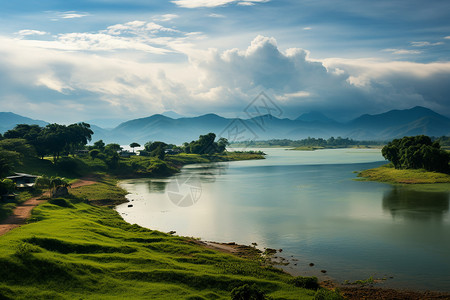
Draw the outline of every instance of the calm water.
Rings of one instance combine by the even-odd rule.
[[[286,269],[295,274],[323,276],[320,270],[327,270],[326,276],[337,281],[365,279],[371,276],[378,278],[388,278],[382,285],[388,287],[405,287],[421,289],[450,290],[450,234],[449,193],[417,192],[380,183],[355,181],[355,171],[376,167],[385,163],[379,150],[360,150],[346,149],[313,151],[287,151],[283,149],[263,149],[268,155],[266,160],[247,161],[207,165],[193,165],[185,167],[180,174],[170,179],[141,179],[125,181],[121,185],[131,193],[127,197],[133,201],[133,208],[124,203],[116,208],[126,221],[166,232],[174,230],[180,235],[199,237],[206,240],[247,244],[256,242],[259,248],[269,247],[283,250],[281,255],[290,261]],[[310,262],[314,263],[315,267],[309,267]]]

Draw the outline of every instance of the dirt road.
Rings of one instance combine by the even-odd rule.
[[[47,201],[40,199],[44,196],[48,196],[48,192],[47,192],[39,196],[30,199],[19,205],[14,209],[13,214],[8,217],[0,223],[0,236],[8,232],[13,229],[25,224],[27,219],[31,216],[31,210],[38,205]],[[96,183],[96,178],[92,177],[86,177],[76,181],[71,185],[71,189]]]

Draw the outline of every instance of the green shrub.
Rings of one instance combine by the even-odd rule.
[[[314,296],[313,300],[341,300],[345,299],[340,293],[338,290],[333,290],[335,291],[324,289],[319,289]]]
[[[294,286],[299,287],[300,287],[308,289],[317,290],[319,287],[318,281],[317,277],[305,277],[299,276],[294,278],[290,281]]]
[[[243,285],[235,288],[231,291],[231,299],[234,300],[262,300],[266,299],[265,294],[265,293],[258,288],[255,284],[252,285],[246,284]]]

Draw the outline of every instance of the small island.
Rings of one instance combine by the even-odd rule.
[[[366,180],[384,182],[393,184],[416,185],[415,188],[428,189],[439,191],[450,191],[450,169],[449,165],[450,159],[450,153],[442,148],[438,140],[433,142],[429,136],[419,135],[421,136],[405,137],[401,139],[396,139],[384,146],[382,150],[383,157],[390,161],[390,163],[376,168],[363,171],[358,174],[361,180]]]

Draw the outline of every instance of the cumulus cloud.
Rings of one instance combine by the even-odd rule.
[[[196,115],[209,112],[238,116],[251,100],[263,90],[284,110],[284,117],[295,117],[304,112],[319,110],[338,119],[347,119],[363,113],[377,113],[396,108],[409,108],[416,105],[426,106],[450,116],[450,109],[446,95],[450,95],[450,63],[440,62],[426,64],[402,61],[385,61],[369,59],[344,59],[334,58],[314,60],[308,51],[300,48],[281,49],[273,37],[257,36],[246,49],[231,49],[220,51],[216,49],[201,50],[194,47],[191,40],[202,34],[176,33],[177,37],[167,36],[168,32],[150,22],[134,21],[107,28],[101,33],[76,33],[57,36],[54,41],[38,41],[0,37],[0,87],[0,104],[4,110],[13,110],[18,106],[30,116],[38,114],[49,121],[72,122],[104,115],[111,117],[134,118],[170,110],[189,115]],[[138,59],[121,50],[131,49],[147,55],[166,56],[165,52],[158,53],[146,48],[152,39],[157,39],[170,51],[183,54],[185,58],[177,63]],[[115,55],[98,55],[96,49],[108,49]]]

